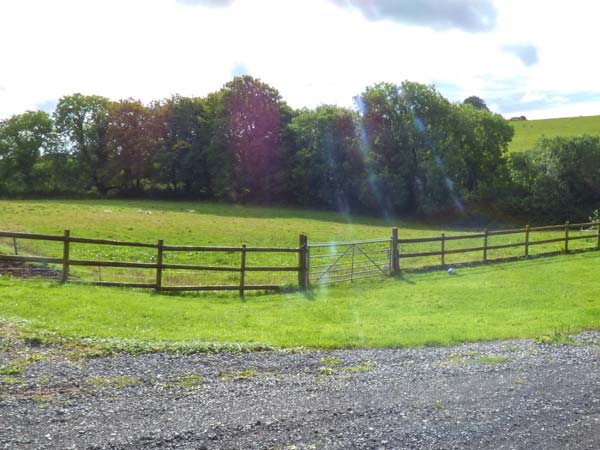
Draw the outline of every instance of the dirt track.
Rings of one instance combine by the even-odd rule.
[[[260,448],[305,449],[418,449],[600,449],[600,332],[586,332],[576,337],[577,345],[539,345],[527,340],[464,345],[459,347],[404,350],[361,350],[326,352],[175,355],[153,354],[138,356],[122,355],[71,362],[56,348],[27,348],[0,340],[0,364],[5,372],[18,372],[21,366],[22,374],[0,375],[0,449],[235,449]]]

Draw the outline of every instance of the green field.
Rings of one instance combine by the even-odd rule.
[[[509,121],[515,131],[513,139],[509,146],[509,151],[513,152],[527,150],[534,147],[538,140],[542,137],[555,137],[560,136],[567,137],[576,136],[584,134],[600,135],[600,116],[587,116],[585,117],[576,117],[519,121]]]
[[[288,208],[271,208],[190,202],[98,200],[94,201],[0,201],[0,230],[6,230],[61,235],[65,228],[71,229],[71,236],[154,243],[161,239],[168,245],[240,246],[243,242],[250,246],[270,246],[297,247],[299,233],[307,233],[310,243],[387,238],[391,235],[391,226],[398,226],[400,238],[439,236],[444,230],[448,236],[474,232],[469,229],[453,227],[449,229],[438,224],[430,225],[399,219],[382,220],[361,216],[348,217],[330,212],[319,212]],[[156,250],[83,244],[71,244],[70,256],[75,259],[127,261],[151,263],[156,261]],[[71,274],[84,281],[107,281],[153,283],[155,275],[154,269],[121,269],[73,266]],[[166,270],[164,274],[166,285],[191,284],[237,284],[240,277],[237,272],[196,272]],[[180,252],[165,254],[164,262],[239,267],[241,254],[217,252],[207,253]],[[297,266],[297,254],[263,253],[249,253],[247,260],[247,266]],[[17,242],[19,254],[62,257],[62,243],[22,240]],[[298,279],[294,272],[250,272],[245,280],[249,284],[295,285]],[[572,230],[572,234],[590,237],[570,243],[571,249],[586,248],[596,245],[594,230]],[[414,244],[402,244],[400,250],[405,253],[439,251],[439,242]],[[409,268],[439,264],[439,256],[402,260],[402,268]],[[447,241],[445,250],[482,246],[482,239]],[[523,247],[489,251],[489,259],[519,256],[523,255]],[[481,259],[482,255],[470,253],[447,255],[446,264],[454,264]],[[523,241],[523,234],[489,237],[489,245],[513,243]],[[559,251],[564,247],[558,242],[530,247],[530,254]],[[532,240],[550,239],[565,236],[563,231],[532,234]],[[0,238],[0,252],[13,253],[12,240]]]
[[[236,294],[160,295],[153,292],[69,284],[63,285],[41,280],[21,280],[0,276],[0,317],[11,321],[26,320],[29,333],[49,331],[70,337],[111,338],[149,342],[163,341],[185,346],[203,348],[210,343],[221,345],[228,342],[288,347],[372,347],[446,344],[467,341],[537,336],[563,330],[573,331],[600,327],[600,283],[597,278],[600,252],[586,253],[459,269],[455,277],[441,271],[419,274],[404,273],[401,279],[382,279],[326,288],[316,288],[308,293],[252,294],[241,300]],[[388,237],[392,225],[400,226],[400,237],[438,236],[444,227],[399,220],[384,220],[358,216],[351,219],[335,213],[190,202],[114,201],[0,201],[0,229],[55,234],[68,227],[75,236],[150,242],[164,239],[167,244],[221,245],[296,246],[300,232],[308,234],[310,242]],[[74,243],[71,255],[87,259],[153,261],[155,255],[147,250]],[[140,277],[152,281],[153,271],[145,274],[130,270],[109,274],[99,268],[78,268],[75,275],[83,280],[106,279],[137,281]],[[231,265],[239,264],[239,254],[183,254],[177,254],[177,261]],[[61,255],[62,244],[18,240],[19,254]],[[273,265],[296,263],[296,255],[263,254],[252,258],[264,258],[249,263]],[[256,274],[260,279],[247,281],[296,285],[295,274]],[[571,249],[596,247],[595,231],[573,230],[571,235],[587,236],[571,243]],[[206,274],[192,282],[211,284],[237,282],[239,275]],[[522,256],[523,247],[490,251],[489,258]],[[439,243],[401,245],[402,252],[437,250]],[[440,264],[437,257],[401,261],[403,268],[424,264]],[[562,242],[531,247],[531,253],[562,250]],[[457,254],[446,257],[449,264],[482,257],[478,254]],[[498,236],[490,239],[490,244],[521,240],[523,236]],[[0,251],[12,253],[12,241],[0,240]],[[478,239],[460,242],[465,248],[482,245]],[[561,236],[564,232],[540,233],[535,239]],[[454,228],[447,235],[466,233],[473,230]],[[457,241],[447,242],[447,250],[459,245]]]
[[[195,202],[137,201],[0,201],[0,230],[24,231],[48,234],[61,234],[65,228],[69,228],[72,236],[154,243],[161,239],[169,245],[239,246],[244,242],[249,246],[297,247],[300,233],[307,233],[311,242],[377,238],[390,236],[392,224],[386,225],[385,221],[359,216],[350,220],[338,214],[287,208],[267,208]],[[154,262],[157,254],[151,249],[74,244],[71,248],[71,258],[148,262]],[[80,278],[107,281],[146,282],[154,276],[152,270],[124,270],[101,268],[74,268],[73,273]],[[166,253],[164,262],[240,267],[240,253],[186,253]],[[236,273],[188,273],[166,271],[167,283],[235,284],[240,276]],[[247,265],[297,266],[297,254],[251,253],[247,259]],[[19,252],[47,256],[61,256],[62,243],[19,240]],[[294,284],[298,278],[294,273],[255,273],[248,273],[247,283],[263,283]],[[420,225],[408,225],[402,229],[406,237],[417,236],[424,232]],[[11,252],[11,242],[6,239],[0,243],[6,251]]]
[[[22,281],[0,278],[0,312],[5,319],[27,319],[29,333],[35,335],[41,331],[54,331],[63,336],[151,341],[160,349],[159,341],[176,342],[184,348],[204,347],[209,343],[223,344],[233,342],[251,346],[260,344],[285,347],[386,347],[454,344],[459,342],[550,335],[600,327],[600,283],[597,276],[600,252],[578,254],[461,269],[453,276],[440,272],[406,275],[398,280],[390,279],[380,282],[366,282],[348,287],[323,288],[306,295],[301,293],[248,296],[245,302],[233,296],[202,295],[172,296],[125,289],[54,284],[44,281]]]

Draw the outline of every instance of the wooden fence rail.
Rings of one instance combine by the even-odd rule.
[[[154,289],[158,291],[208,291],[237,290],[242,297],[247,290],[276,290],[282,286],[270,284],[246,284],[246,272],[296,272],[298,276],[298,287],[302,290],[309,288],[309,273],[313,274],[319,280],[329,282],[355,280],[368,277],[377,273],[395,275],[401,272],[401,261],[412,258],[439,257],[441,266],[445,266],[449,255],[468,253],[481,253],[481,256],[467,262],[490,262],[489,251],[523,247],[523,257],[528,257],[532,246],[562,242],[564,253],[570,252],[569,243],[577,240],[595,238],[595,247],[600,248],[600,222],[570,223],[565,224],[504,230],[485,230],[481,232],[451,236],[441,233],[439,237],[399,238],[398,228],[393,228],[390,238],[369,240],[357,242],[335,242],[309,245],[306,235],[300,235],[298,247],[249,247],[245,244],[240,246],[185,246],[165,245],[163,240],[152,243],[129,242],[114,240],[84,238],[71,236],[69,230],[65,230],[62,236],[0,231],[0,238],[9,238],[14,249],[14,255],[0,253],[0,261],[21,263],[53,264],[61,267],[60,278],[61,282],[81,282],[69,276],[72,267],[123,268],[155,270],[154,281],[146,283],[103,281],[91,281],[85,283],[98,285]],[[144,262],[77,259],[72,257],[72,244],[88,244],[156,249],[156,262]],[[239,283],[228,285],[193,285],[171,286],[165,285],[164,270],[224,272],[239,273]],[[229,266],[170,263],[165,263],[165,255],[169,252],[224,252],[241,254],[239,266]],[[28,256],[18,251],[17,238],[62,243],[62,257]],[[286,253],[298,255],[297,264],[286,266],[253,266],[248,264],[247,253]],[[490,237],[508,235],[523,236],[516,242],[490,244]],[[432,244],[439,243],[439,248],[410,252],[404,251],[405,246],[413,244]],[[449,243],[477,240],[481,239],[483,244],[457,248],[449,248]],[[562,236],[535,240],[534,235],[541,232],[561,232]],[[365,251],[360,247],[369,244],[385,244],[385,248]],[[587,232],[594,231],[592,235],[573,235],[570,230],[577,229],[583,230]],[[324,250],[331,249],[330,253],[310,255],[310,248]],[[351,261],[340,260],[348,254]],[[316,264],[312,266],[310,260],[315,260]],[[383,252],[386,256],[379,256]]]
[[[278,290],[281,286],[269,284],[246,284],[245,279],[246,272],[298,272],[299,289],[306,289],[308,285],[307,262],[307,239],[305,235],[300,235],[300,244],[299,248],[265,247],[249,247],[244,244],[240,247],[212,246],[165,246],[163,240],[159,240],[156,244],[100,239],[72,237],[69,230],[65,230],[62,236],[0,231],[0,237],[13,238],[15,255],[0,254],[0,261],[24,263],[53,264],[63,266],[60,276],[61,282],[79,282],[69,279],[70,267],[77,266],[148,269],[155,270],[155,283],[139,283],[104,281],[93,281],[84,283],[105,286],[115,286],[137,288],[151,288],[160,291],[209,291],[238,290],[242,297],[247,290]],[[73,243],[157,249],[156,263],[151,263],[124,261],[91,260],[75,259],[71,258],[71,247]],[[236,285],[164,286],[163,270],[174,270],[222,272],[236,272],[240,274],[240,283]],[[240,253],[241,262],[239,267],[207,265],[163,263],[165,252],[219,252]],[[16,248],[16,239],[28,239],[63,243],[62,258],[18,255]],[[257,253],[287,253],[299,255],[298,266],[248,266],[246,256],[248,252]]]
[[[524,256],[528,258],[530,246],[536,245],[563,242],[563,249],[564,253],[569,253],[569,242],[582,239],[596,238],[596,247],[600,247],[600,222],[571,223],[567,222],[562,225],[556,225],[537,227],[532,227],[528,225],[524,228],[519,229],[487,231],[480,233],[452,236],[446,236],[444,232],[438,237],[399,239],[397,228],[393,228],[391,247],[398,250],[392,251],[392,273],[397,274],[400,270],[400,259],[440,256],[440,266],[445,266],[447,255],[463,253],[482,252],[482,262],[488,262],[488,251],[511,248],[524,247]],[[403,252],[398,248],[400,244],[434,243],[440,242],[440,250],[414,252]],[[524,241],[504,244],[489,245],[489,236],[514,235],[522,235]],[[471,240],[474,239],[483,239],[483,245],[479,246],[454,249],[447,249],[446,242],[451,241]],[[532,234],[536,232],[549,232],[551,231],[564,231],[564,237],[538,240],[531,240]],[[572,236],[569,231],[576,228],[582,229],[588,227],[586,231],[595,231],[595,236]]]

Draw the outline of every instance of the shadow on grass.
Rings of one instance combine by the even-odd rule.
[[[500,224],[511,223],[505,220],[497,221],[492,217],[460,218],[462,217],[449,218],[445,216],[434,218],[425,218],[414,215],[400,216],[386,218],[379,216],[374,216],[359,210],[352,213],[349,221],[347,214],[325,209],[304,209],[282,205],[268,205],[264,206],[249,204],[244,205],[228,203],[222,203],[198,200],[198,201],[179,199],[168,200],[148,199],[89,199],[55,199],[43,198],[42,201],[68,206],[79,204],[108,208],[132,209],[135,213],[138,209],[191,214],[211,215],[223,217],[270,219],[301,219],[346,224],[388,227],[396,226],[401,227],[409,227],[415,230],[429,230],[437,233],[443,229],[454,232],[466,232],[480,229],[495,223]],[[38,203],[37,199],[3,199],[9,201],[13,200],[25,203]]]

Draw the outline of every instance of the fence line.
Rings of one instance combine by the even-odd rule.
[[[308,286],[307,275],[307,237],[301,234],[299,248],[267,247],[247,247],[244,243],[241,247],[209,246],[167,246],[162,239],[155,244],[101,239],[80,238],[71,236],[69,230],[65,230],[62,236],[0,231],[0,237],[13,238],[15,255],[0,254],[0,261],[27,263],[53,264],[62,266],[61,281],[107,286],[113,286],[137,288],[150,288],[160,291],[175,291],[238,290],[242,297],[247,290],[276,290],[282,286],[270,284],[246,284],[245,279],[246,272],[298,272],[299,289],[304,289]],[[76,243],[157,249],[156,263],[75,259],[71,257],[71,246]],[[155,281],[151,283],[140,283],[105,281],[89,281],[85,282],[69,279],[70,271],[73,266],[79,267],[151,269],[155,271]],[[236,285],[209,285],[167,286],[163,284],[163,270],[207,271],[212,272],[231,272],[240,274],[240,282]],[[165,252],[217,252],[240,253],[241,258],[240,267],[207,265],[164,263]],[[63,243],[63,258],[51,257],[17,255],[16,239],[28,239]],[[245,255],[249,253],[282,253],[299,254],[298,266],[248,266]]]
[[[400,260],[410,258],[440,256],[440,266],[445,266],[445,255],[476,252],[483,252],[482,262],[489,262],[488,251],[511,248],[524,247],[524,257],[528,257],[530,246],[560,242],[564,243],[563,252],[569,253],[569,242],[582,239],[589,239],[595,236],[570,236],[570,229],[577,228],[589,227],[587,231],[595,230],[596,247],[600,247],[600,222],[571,223],[567,221],[562,225],[555,225],[536,227],[527,226],[521,229],[501,230],[490,231],[486,229],[481,233],[453,236],[447,236],[443,233],[438,237],[432,237],[405,239],[398,239],[397,228],[393,229],[391,246],[395,249],[392,253],[393,265],[392,273],[397,275],[400,271]],[[399,248],[400,244],[432,243],[433,242],[440,242],[440,250],[419,252],[402,252]],[[489,236],[511,235],[523,235],[525,239],[521,242],[503,244],[489,245]],[[483,238],[483,246],[450,249],[446,249],[446,242],[474,239]],[[531,234],[537,232],[546,232],[549,231],[564,231],[564,237],[531,241]],[[397,261],[397,265],[393,264]]]
[[[242,297],[247,290],[275,290],[282,287],[274,284],[246,284],[247,272],[296,272],[298,276],[298,288],[302,290],[309,288],[312,275],[316,284],[327,284],[361,279],[375,276],[398,275],[404,268],[401,262],[413,258],[440,257],[439,264],[422,267],[433,267],[446,266],[446,256],[467,253],[481,253],[481,257],[466,262],[490,262],[489,251],[523,247],[523,257],[529,257],[531,246],[563,242],[563,252],[570,253],[569,242],[596,237],[595,247],[600,248],[600,222],[570,223],[565,224],[504,230],[485,230],[475,233],[451,236],[442,233],[438,236],[414,238],[400,238],[398,228],[392,228],[391,237],[351,242],[337,242],[309,244],[307,235],[300,235],[298,247],[249,247],[245,244],[238,246],[185,246],[165,245],[163,239],[153,243],[129,242],[113,240],[73,237],[67,229],[62,236],[0,231],[0,238],[11,238],[14,255],[0,254],[0,262],[51,264],[61,266],[62,270],[57,276],[62,282],[84,282],[69,276],[72,267],[94,267],[98,269],[99,281],[88,281],[83,283],[99,285],[154,289],[158,291],[176,291],[237,290]],[[91,244],[156,249],[156,263],[123,261],[91,260],[72,258],[72,244]],[[175,271],[239,273],[239,283],[233,284],[190,285],[179,286],[165,285],[165,270]],[[225,266],[171,263],[164,263],[165,254],[180,252],[224,252],[241,254],[239,266],[229,265]],[[28,239],[62,243],[62,257],[28,256],[17,245],[17,239]],[[126,282],[101,280],[101,267],[154,270],[153,277],[136,277],[140,281],[154,278],[153,282]],[[297,264],[284,266],[248,265],[247,253],[286,253],[298,255]],[[427,249],[411,252],[402,250],[406,245],[439,243],[439,250]],[[517,242],[490,244],[490,237],[509,235],[524,236]],[[448,248],[449,242],[458,242],[482,238],[482,245],[459,248]],[[532,239],[537,232],[563,232],[563,236],[536,240]],[[578,227],[582,232],[585,226],[587,231],[595,231],[595,235],[576,236],[569,232]],[[328,254],[311,253],[311,248],[316,252],[329,250]],[[6,267],[7,271],[16,271],[19,267]],[[30,267],[33,271],[39,268]]]

